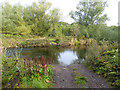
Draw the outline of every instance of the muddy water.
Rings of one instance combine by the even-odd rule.
[[[17,48],[8,49],[6,54],[8,55],[6,56],[10,56],[9,57],[17,55],[17,56],[26,58],[27,57],[33,58],[38,57],[39,59],[40,60],[41,60],[41,56],[45,56],[50,58],[47,60],[49,60],[51,64],[59,64],[63,66],[66,66],[71,64],[74,63],[78,62],[79,63],[83,61],[84,61],[85,51],[86,50],[77,48],[76,49],[70,48],[62,48],[55,46],[50,46],[52,47],[42,48],[38,47],[32,48],[19,48],[15,49]]]

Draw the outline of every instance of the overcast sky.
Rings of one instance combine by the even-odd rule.
[[[59,8],[61,10],[62,14],[62,21],[70,23],[71,23],[74,21],[70,18],[69,13],[71,10],[74,10],[75,12],[76,8],[77,3],[78,5],[79,0],[45,0],[51,2],[52,4],[52,8]],[[110,19],[110,21],[107,21],[107,25],[109,26],[113,25],[117,25],[118,21],[118,3],[120,0],[107,0],[108,4],[108,6],[105,10],[104,13],[106,13]],[[18,3],[18,2],[22,5],[31,5],[33,1],[34,2],[38,2],[40,0],[0,0],[0,2],[8,1],[12,4]]]

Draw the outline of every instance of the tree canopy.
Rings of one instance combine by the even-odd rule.
[[[82,25],[89,26],[87,25],[98,24],[104,24],[107,19],[108,19],[106,14],[103,14],[103,12],[105,8],[107,5],[107,3],[105,2],[96,2],[93,0],[92,2],[90,1],[91,2],[87,1],[88,2],[79,1],[79,3],[77,7],[76,8],[77,10],[75,12],[73,11],[70,12],[71,19],[72,18],[78,23]]]
[[[44,1],[46,0],[40,0],[39,3],[32,2],[34,3],[30,6],[22,6],[19,4],[11,5],[7,2],[2,5],[3,12],[2,13],[2,33],[6,34],[27,35],[29,34],[34,35],[42,36],[46,34],[50,34],[51,32],[55,32],[57,28],[57,24],[59,20],[61,14],[60,13],[59,9],[53,8],[55,9],[50,10],[50,8],[52,4],[49,2]]]

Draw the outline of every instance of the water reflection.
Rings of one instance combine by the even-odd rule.
[[[58,60],[61,65],[69,65],[74,62],[74,61],[78,59],[76,52],[74,52],[71,50],[67,50],[61,53],[60,54]]]
[[[12,56],[19,53],[20,55],[20,57],[28,57],[32,58],[36,57],[40,58],[38,59],[41,60],[41,56],[47,56],[45,57],[50,58],[50,63],[53,64],[69,65],[75,62],[76,61],[82,61],[85,55],[85,50],[77,48],[78,49],[59,48],[61,47],[51,46],[53,47],[42,48],[38,47],[34,48],[23,48],[21,52],[21,48],[15,49],[16,48],[8,49],[7,56]]]

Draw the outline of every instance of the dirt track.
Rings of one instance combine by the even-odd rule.
[[[67,66],[53,65],[54,67],[54,88],[112,88],[104,79],[105,78],[101,77],[95,73],[87,69],[84,65],[80,64],[74,64]],[[78,87],[79,86],[75,84],[75,82],[73,74],[73,68],[77,68],[77,69],[76,71],[80,73],[86,77],[87,77],[88,81],[85,87],[84,87],[81,85]]]

